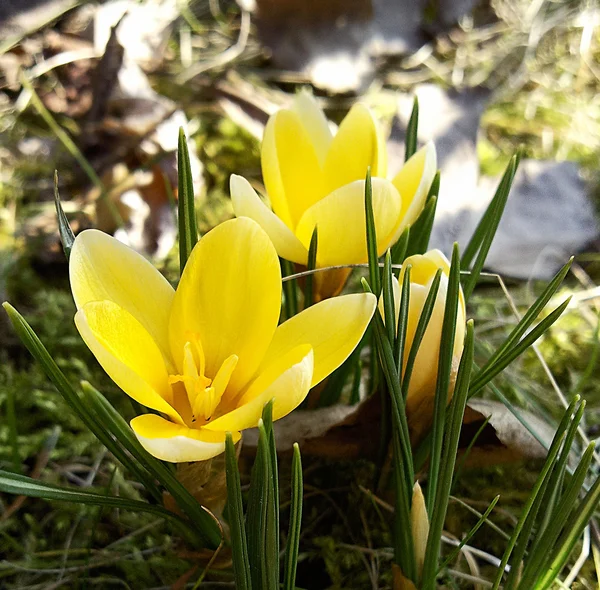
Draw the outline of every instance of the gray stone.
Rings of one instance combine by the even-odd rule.
[[[522,160],[514,181],[504,214],[487,258],[486,268],[517,278],[550,278],[571,255],[581,250],[598,236],[599,230],[594,208],[577,164],[569,162]],[[457,241],[462,248],[466,246],[495,191],[501,178],[480,177],[476,147],[479,124],[488,96],[487,91],[469,90],[461,93],[447,92],[438,87],[425,84],[416,90],[420,106],[419,141],[434,140],[438,153],[438,165],[441,171],[441,185],[436,218],[429,245],[450,254],[453,242]],[[412,98],[406,96],[399,99],[399,115],[393,127],[390,139],[390,168],[394,170],[400,167],[403,157],[404,132],[412,106]]]

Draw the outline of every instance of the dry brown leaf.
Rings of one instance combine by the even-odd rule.
[[[274,423],[274,430],[278,452],[289,453],[295,441],[299,443],[303,455],[323,457],[331,459],[348,460],[360,458],[374,459],[378,451],[381,413],[380,399],[377,393],[355,406],[335,406],[313,410],[297,411]],[[468,456],[467,466],[486,465],[516,461],[526,458],[544,458],[546,453],[544,448],[502,403],[485,400],[472,400],[467,407],[460,442],[460,449],[466,449],[488,415],[491,419],[479,436]],[[549,444],[554,433],[553,428],[541,419],[528,411],[521,411],[521,416],[542,439]],[[254,453],[258,441],[257,430],[244,431],[244,444],[248,453]]]

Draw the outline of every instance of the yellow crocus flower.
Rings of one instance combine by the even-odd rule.
[[[251,217],[260,224],[272,240],[280,257],[306,266],[309,244],[316,225],[318,229],[317,267],[363,263],[367,261],[365,222],[365,178],[367,167],[371,167],[374,213],[379,255],[397,241],[404,229],[415,221],[421,212],[436,171],[436,153],[433,143],[429,143],[410,158],[392,180],[387,180],[387,155],[385,142],[374,118],[368,108],[359,103],[353,106],[333,135],[323,112],[309,92],[297,93],[291,109],[281,109],[271,116],[267,124],[262,145],[261,160],[264,183],[273,210],[268,208],[245,179],[234,174],[231,178],[231,194],[235,215]]]
[[[398,280],[393,276],[393,291],[397,321],[401,302],[401,287],[407,267],[411,265],[408,319],[403,361],[405,367],[420,317],[433,280],[438,269],[442,269],[439,288],[430,319],[416,357],[410,380],[407,396],[407,412],[414,440],[420,438],[421,433],[428,428],[431,417],[436,386],[441,339],[450,267],[450,263],[441,251],[434,249],[422,255],[415,255],[407,258],[404,262]],[[451,383],[454,383],[463,349],[466,319],[465,301],[461,287],[460,292],[452,364]],[[379,310],[383,318],[383,302],[380,298]]]
[[[201,461],[222,453],[227,431],[238,441],[242,430],[256,426],[266,402],[274,398],[273,415],[277,420],[298,406],[311,388],[340,366],[359,342],[377,305],[373,296],[353,294],[319,303],[278,326],[281,300],[281,275],[277,254],[266,233],[252,219],[240,218],[225,222],[206,234],[193,249],[176,291],[147,260],[112,237],[97,230],[86,230],[77,236],[70,257],[70,281],[77,309],[75,320],[79,332],[105,371],[126,394],[156,412],[135,417],[130,424],[144,448],[160,459],[173,462]]]

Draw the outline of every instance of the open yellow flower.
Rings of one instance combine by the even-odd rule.
[[[273,419],[281,418],[299,405],[311,389],[345,360],[360,340],[377,304],[372,296],[356,294],[321,302],[278,326],[281,298],[281,274],[276,252],[266,233],[251,219],[240,218],[223,223],[202,238],[192,252],[176,291],[145,258],[101,231],[87,230],[77,236],[70,256],[70,279],[77,310],[75,322],[83,339],[114,382],[133,399],[156,412],[133,418],[131,425],[142,445],[154,456],[170,462],[201,461],[223,452],[226,432],[231,432],[237,441],[243,429],[256,427],[265,403],[274,398]]]
[[[436,387],[441,339],[450,267],[450,263],[440,250],[432,250],[423,255],[415,255],[405,259],[398,280],[393,276],[393,291],[397,322],[401,301],[401,287],[407,267],[411,265],[408,320],[403,362],[405,368],[421,314],[433,280],[438,269],[442,269],[439,288],[430,320],[416,356],[407,394],[407,410],[413,438],[419,438],[421,433],[429,427]],[[451,379],[452,389],[455,379],[463,349],[466,319],[465,301],[461,287],[460,293],[453,353]],[[383,317],[383,302],[380,298],[379,310]]]
[[[280,257],[306,266],[309,244],[316,225],[318,229],[317,267],[362,263],[367,261],[364,196],[366,168],[371,167],[375,224],[380,255],[398,240],[403,230],[414,222],[420,214],[436,171],[436,155],[434,145],[430,142],[410,159],[391,181],[387,180],[387,156],[385,142],[370,111],[362,104],[353,105],[334,136],[323,113],[310,93],[302,92],[296,95],[292,108],[279,110],[268,120],[262,145],[261,160],[264,183],[273,209],[267,207],[243,177],[233,175],[231,179],[231,197],[236,215],[250,217],[260,224],[272,240]]]

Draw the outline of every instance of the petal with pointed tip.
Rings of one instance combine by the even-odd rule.
[[[306,209],[318,201],[326,194],[323,184],[323,175],[319,161],[310,137],[297,113],[289,110],[280,110],[269,118],[265,131],[261,153],[261,162],[264,182],[273,210],[289,228],[293,229]]]
[[[391,243],[395,243],[407,226],[413,224],[422,212],[430,188],[437,170],[437,160],[434,142],[429,141],[426,145],[415,153],[404,165],[395,177],[392,182],[402,197],[402,210],[400,216],[401,222],[396,231],[396,236]]]
[[[273,243],[279,256],[290,261],[306,265],[308,254],[306,249],[290,229],[262,201],[246,179],[237,175],[232,175],[230,181],[230,192],[235,215],[239,217],[245,216],[254,220],[263,228]]]
[[[89,302],[106,300],[114,302],[134,317],[145,329],[160,348],[164,356],[168,359],[168,318],[175,291],[168,282],[151,263],[142,256],[112,237],[97,230],[85,230],[76,237],[71,253],[69,264],[70,281],[74,299],[77,307],[81,308]]]
[[[172,355],[180,373],[184,345],[191,335],[200,338],[206,359],[206,376],[213,379],[223,362],[233,354],[240,357],[227,389],[239,392],[255,373],[270,343],[278,322],[281,300],[281,271],[276,251],[266,233],[251,219],[243,217],[224,222],[203,236],[194,249],[187,263],[174,299],[170,321],[170,340]]]
[[[361,103],[354,105],[342,122],[332,142],[328,152],[324,168],[326,193],[329,193],[351,182],[364,179],[370,166],[372,176],[385,177],[387,173],[386,150],[376,122],[370,110]]]
[[[333,138],[328,122],[322,110],[318,105],[313,94],[309,91],[303,90],[295,95],[292,110],[297,113],[301,121],[311,140],[321,166],[324,166],[326,157]]]
[[[261,367],[261,371],[272,364],[276,359],[303,344],[310,344],[314,353],[314,369],[312,377],[311,388],[316,385],[341,365],[352,352],[360,341],[372,317],[376,304],[375,295],[363,293],[346,295],[325,300],[310,307],[280,325],[276,331]]]

